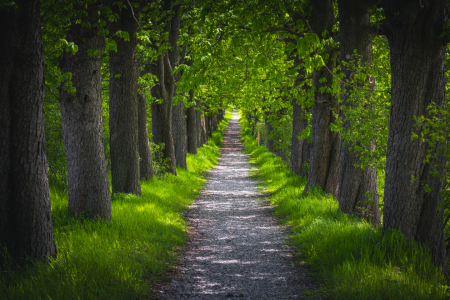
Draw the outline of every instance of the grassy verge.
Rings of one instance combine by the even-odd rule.
[[[21,270],[13,270],[9,268],[0,269],[0,299],[131,299],[142,298],[148,295],[150,285],[156,282],[164,272],[168,270],[176,259],[175,253],[186,240],[186,225],[181,213],[186,210],[189,203],[197,197],[205,182],[201,174],[214,167],[220,154],[218,149],[222,142],[223,131],[231,118],[230,111],[206,146],[200,148],[197,155],[187,155],[188,170],[177,168],[178,176],[164,175],[161,180],[141,181],[142,197],[126,194],[114,194],[112,204],[112,221],[108,222],[85,220],[71,217],[68,213],[68,195],[55,189],[51,190],[52,211],[55,239],[59,256],[48,266],[38,263]]]
[[[255,138],[251,136],[248,121],[241,118],[243,140],[257,167],[257,175],[264,183],[264,188],[271,193],[270,202],[275,205],[277,213],[283,216],[284,222],[293,228],[292,243],[298,246],[308,265],[319,273],[324,280],[330,296],[337,299],[442,299],[448,297],[447,287],[441,271],[433,265],[430,254],[425,248],[413,241],[408,241],[399,231],[385,232],[372,228],[366,221],[339,212],[337,201],[317,188],[306,195],[302,194],[307,179],[294,175],[287,166],[264,146],[258,146]]]

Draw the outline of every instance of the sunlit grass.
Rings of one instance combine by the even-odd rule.
[[[307,179],[294,175],[281,159],[269,152],[265,146],[258,146],[254,138],[250,135],[247,120],[241,119],[243,139],[256,167],[256,174],[263,183],[264,188],[270,193],[270,202],[275,205],[276,212],[284,217],[284,222],[290,226],[293,233],[290,241],[296,245],[310,268],[318,272],[326,284],[330,297],[338,299],[444,299],[449,296],[442,272],[433,265],[431,257],[426,248],[413,241],[408,240],[398,231],[386,232],[372,227],[362,219],[339,212],[337,201],[317,188],[310,191],[307,196],[303,192]]]
[[[52,210],[55,240],[58,252],[57,259],[53,260],[49,266],[39,263],[21,270],[6,268],[0,269],[0,299],[129,299],[144,298],[149,292],[149,286],[157,281],[176,261],[176,252],[186,241],[186,225],[182,215],[192,200],[196,198],[206,182],[200,175],[215,166],[220,155],[218,148],[222,141],[222,132],[231,118],[231,112],[227,116],[205,146],[199,149],[197,155],[187,155],[188,170],[177,168],[178,177],[167,173],[160,180],[156,179],[141,182],[142,196],[127,194],[114,194],[112,202],[112,220],[108,222],[99,220],[95,221],[71,217],[67,210],[68,201],[67,194],[51,188]]]

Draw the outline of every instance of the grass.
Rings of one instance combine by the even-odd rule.
[[[430,253],[424,246],[407,239],[398,231],[384,232],[380,229],[372,228],[365,220],[339,212],[337,201],[319,189],[314,189],[306,196],[303,191],[307,179],[294,175],[288,166],[263,146],[258,146],[255,138],[251,136],[249,125],[245,119],[241,119],[243,140],[257,167],[256,174],[263,183],[265,189],[271,194],[270,201],[275,206],[276,212],[282,216],[285,223],[292,228],[291,242],[299,248],[303,258],[311,269],[317,272],[325,283],[329,296],[338,299],[448,299],[449,295],[442,272],[433,265]]]
[[[52,213],[55,239],[58,255],[48,266],[41,263],[36,263],[23,269],[0,268],[0,299],[129,299],[144,298],[149,295],[149,286],[156,283],[164,273],[168,271],[176,261],[176,252],[186,241],[186,225],[182,215],[192,201],[197,197],[206,182],[200,175],[214,167],[220,154],[218,149],[222,141],[223,131],[231,118],[229,111],[208,143],[198,150],[198,154],[187,156],[188,170],[177,169],[178,176],[167,174],[160,180],[155,179],[141,182],[142,196],[127,194],[114,194],[112,201],[112,221],[108,222],[71,217],[68,212],[68,195],[56,189],[51,189]]]

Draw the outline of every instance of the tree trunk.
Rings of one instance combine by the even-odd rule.
[[[162,143],[162,131],[161,120],[160,118],[161,114],[160,109],[161,105],[155,102],[154,101],[151,105],[152,125],[152,140],[154,144],[157,144]],[[158,89],[154,88],[152,90],[152,96],[158,99],[159,95],[159,92],[155,91]],[[157,74],[152,71],[152,74]]]
[[[300,139],[298,138],[303,132],[307,127],[307,120],[305,116],[307,112],[303,109],[302,105],[297,103],[296,97],[293,97],[292,101],[293,111],[293,126],[291,148],[291,162],[292,172],[298,175],[304,176],[308,176],[308,169],[306,165],[309,161],[309,154],[310,144],[307,139]],[[299,73],[293,87],[296,87],[305,82],[304,74],[299,74],[304,72],[304,70],[299,70]],[[294,68],[301,64],[301,61],[296,57],[294,57]],[[305,85],[304,84],[303,89],[309,89],[309,86]]]
[[[392,86],[390,118],[386,165],[383,226],[385,230],[393,228],[402,230],[406,237],[413,238],[428,245],[433,255],[435,264],[442,267],[446,271],[446,252],[444,238],[442,191],[443,170],[445,166],[445,159],[439,145],[432,147],[418,139],[411,140],[411,132],[420,132],[413,117],[429,116],[427,108],[431,102],[441,106],[445,101],[445,77],[444,68],[446,41],[439,37],[448,18],[449,6],[444,0],[415,2],[405,1],[382,1],[386,16],[386,25],[385,32],[389,42],[391,58],[391,76]],[[430,172],[434,165],[438,166],[439,176],[433,176]],[[429,163],[424,163],[428,152],[435,156]]]
[[[186,155],[187,151],[187,135],[184,103],[180,101],[172,109],[172,133],[174,144],[176,164],[185,169],[187,169]],[[178,15],[179,7],[178,5],[173,8],[173,13],[175,14],[170,21],[169,42],[171,44],[172,50],[168,52],[169,54],[170,62],[173,69],[179,66],[179,48],[177,43],[179,38],[180,24],[180,16]],[[181,79],[181,73],[177,72],[174,76],[175,84]],[[177,85],[174,86],[174,96],[176,96]]]
[[[338,102],[337,98],[326,92],[320,92],[321,88],[331,88],[333,77],[323,66],[322,68],[313,72],[313,85],[316,89],[315,102],[312,108],[311,147],[308,180],[304,191],[308,191],[314,186],[318,186],[326,192],[336,197],[338,196],[338,174],[340,143],[340,139],[338,133],[331,131],[330,125],[336,121],[332,110],[338,111]],[[332,32],[332,27],[335,23],[334,10],[333,4],[331,0],[312,2],[312,10],[311,27],[316,34],[321,37],[324,31]],[[336,58],[338,51],[334,49],[327,49],[327,53],[329,57],[326,63],[329,70],[333,70],[336,66]]]
[[[197,135],[197,148],[199,148],[203,145],[202,140],[202,121],[201,117],[202,113],[200,109],[200,101],[198,100],[196,100],[196,117]]]
[[[102,124],[102,98],[101,75],[101,53],[105,43],[104,38],[98,35],[95,28],[81,26],[81,24],[75,24],[70,27],[66,37],[69,42],[74,42],[78,47],[78,52],[74,55],[69,52],[63,53],[60,58],[61,73],[72,72],[72,84],[77,89],[74,95],[65,89],[63,83],[60,87],[61,119],[68,172],[69,211],[76,216],[86,211],[91,219],[98,217],[105,219],[111,219],[111,199],[109,182],[103,145]],[[88,14],[83,21],[92,24],[98,23],[98,10],[96,5],[92,4],[87,7]],[[97,50],[95,56],[89,55],[87,50]]]
[[[110,51],[110,137],[111,168],[112,184],[112,191],[115,192],[141,194],[139,167],[138,121],[137,73],[135,68],[137,39],[134,35],[138,29],[138,25],[133,17],[132,10],[135,17],[139,18],[139,11],[135,8],[131,9],[127,1],[123,1],[127,8],[117,12],[120,16],[120,20],[111,24],[111,31],[114,32],[120,30],[128,32],[130,40],[126,41],[121,38],[116,38],[117,48],[117,52]],[[112,7],[116,9],[117,5]]]
[[[205,115],[205,126],[207,135],[207,139],[212,136],[211,121],[211,116],[206,115],[206,112]],[[209,115],[209,112],[208,113]]]
[[[196,114],[195,105],[192,105],[187,109],[186,114],[187,123],[188,149],[188,153],[195,154],[197,154],[198,143],[197,122],[197,118]],[[190,90],[189,93],[190,97],[190,101],[192,102],[194,95],[194,90]]]
[[[211,128],[212,132],[213,132],[217,130],[217,125],[218,123],[217,118],[217,114],[215,114],[211,116],[212,120],[211,118]]]
[[[138,138],[139,148],[140,164],[139,162],[140,179],[144,179],[147,180],[153,178],[154,172],[152,162],[152,156],[150,148],[149,141],[147,123],[147,101],[143,92],[138,93]]]
[[[26,263],[26,258],[38,259],[48,262],[50,257],[56,257],[56,248],[53,236],[52,218],[45,151],[44,105],[44,57],[41,30],[40,1],[34,0],[19,0],[15,2],[18,7],[0,10],[0,39],[2,43],[0,50],[0,209],[0,249],[6,246],[7,252],[14,260]]]
[[[172,134],[172,107],[174,88],[174,80],[167,50],[165,54],[159,55],[156,63],[156,67],[153,68],[154,74],[159,78],[159,85],[153,88],[155,97],[163,100],[161,104],[152,104],[152,115],[154,142],[158,144],[164,143],[164,158],[169,159],[169,167],[168,171],[175,175],[176,175],[176,160],[174,144]]]
[[[183,168],[187,170],[187,163],[186,159],[187,149],[187,134],[185,112],[184,107],[184,103],[180,101],[177,105],[173,107],[172,130],[175,148],[176,164]]]
[[[208,137],[207,136],[206,121],[206,117],[204,111],[199,111],[199,117],[198,117],[200,120],[199,134],[200,140],[200,147],[205,144],[207,144]]]
[[[363,216],[374,226],[379,226],[381,223],[381,214],[378,206],[379,200],[377,185],[377,175],[375,167],[365,167],[364,169],[357,167],[361,162],[356,153],[351,151],[346,141],[342,141],[341,146],[339,169],[339,190],[338,197],[340,210],[349,214],[358,214]],[[340,29],[341,36],[340,43],[340,57],[342,62],[347,62],[355,60],[353,53],[355,49],[360,57],[362,63],[372,64],[372,42],[375,32],[371,27],[370,16],[370,7],[367,3],[356,0],[338,0],[339,7]],[[344,107],[350,105],[346,96],[353,89],[344,85],[342,94]],[[346,67],[343,63],[342,68],[346,79],[350,82],[350,75],[353,69]],[[350,129],[351,125],[346,120],[345,109],[342,118],[345,129]],[[376,147],[373,142],[370,148]],[[370,193],[367,197],[366,192]]]
[[[269,152],[276,154],[275,146],[274,145],[273,138],[270,137],[271,134],[273,134],[273,127],[270,118],[271,118],[270,113],[269,111],[265,111],[265,116],[266,114],[265,121],[265,125],[267,133],[266,145],[268,149]]]
[[[307,121],[304,116],[306,112],[305,112],[300,104],[298,104],[295,98],[292,100],[293,110],[293,130],[292,135],[291,154],[291,158],[292,172],[298,175],[304,176],[308,176],[308,170],[305,166],[309,161],[309,154],[310,144],[308,139],[299,139],[298,136],[302,134],[303,130],[305,130],[307,126]]]

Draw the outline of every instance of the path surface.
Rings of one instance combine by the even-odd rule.
[[[291,248],[285,244],[287,234],[285,229],[279,227],[279,223],[273,216],[272,207],[257,201],[263,198],[257,190],[255,181],[248,176],[249,169],[248,156],[242,153],[243,145],[240,141],[240,127],[235,114],[225,132],[224,145],[218,166],[208,174],[208,182],[200,197],[192,207],[188,217],[192,228],[191,239],[187,251],[182,259],[179,272],[171,278],[171,283],[163,288],[157,299],[233,299],[230,297],[244,297],[242,299],[299,299],[295,290],[304,279],[304,271],[294,265]]]

